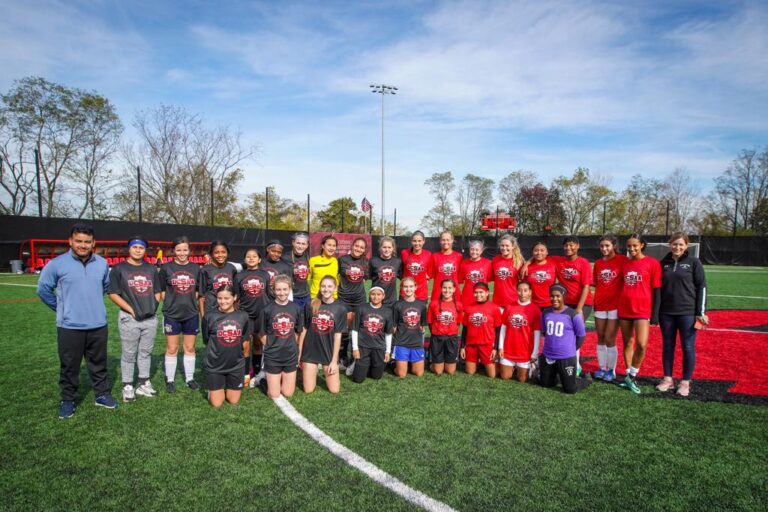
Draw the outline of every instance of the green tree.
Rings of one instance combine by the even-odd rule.
[[[456,188],[454,177],[450,171],[440,173],[433,173],[431,177],[424,182],[429,188],[429,191],[434,200],[434,204],[422,220],[424,228],[432,235],[436,235],[445,230],[454,220],[454,212],[450,197]]]
[[[451,229],[456,236],[468,236],[479,232],[481,224],[481,215],[484,210],[495,210],[492,204],[494,184],[493,180],[468,173],[463,179],[455,194],[458,207],[458,214]]]
[[[639,175],[634,175],[627,187],[621,193],[617,199],[609,202],[610,230],[616,233],[630,233],[651,234],[664,232],[665,214],[666,204],[664,182],[654,178],[644,178]]]
[[[274,187],[268,187],[269,191],[268,209],[269,213],[269,229],[297,230],[306,230],[306,206],[298,203],[291,199],[282,197],[275,191]],[[266,227],[267,193],[266,191],[248,194],[244,207],[238,209],[237,218],[234,224],[244,227]]]
[[[516,232],[527,234],[538,234],[547,232],[558,233],[563,232],[564,216],[562,203],[558,190],[554,187],[547,188],[542,183],[537,183],[531,186],[522,186],[517,195],[515,201],[515,215],[517,223]]]
[[[514,211],[516,207],[516,201],[522,188],[525,187],[533,187],[536,183],[536,176],[534,172],[528,171],[518,170],[510,173],[499,181],[498,188],[498,197],[500,205],[507,211]]]
[[[324,231],[336,232],[359,233],[364,232],[366,224],[365,221],[367,216],[358,210],[356,203],[351,197],[343,197],[332,200],[324,209],[317,211],[316,216],[318,229]]]
[[[561,176],[553,180],[553,186],[559,191],[564,213],[564,225],[566,234],[577,234],[585,232],[590,224],[591,217],[598,206],[611,195],[611,191],[607,186],[604,178],[592,175],[588,168],[578,167],[571,177]]]

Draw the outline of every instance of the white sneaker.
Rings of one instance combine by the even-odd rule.
[[[265,379],[265,372],[262,370],[257,373],[251,381],[253,383],[252,387],[254,387],[259,386],[261,382]]]
[[[257,376],[253,376],[255,377],[250,378],[249,383],[249,385],[248,385],[250,389],[254,389],[257,385]]]
[[[148,397],[154,397],[156,392],[149,381],[145,381],[144,383],[140,385],[136,388],[135,393],[137,395]]]
[[[354,360],[353,360],[346,369],[344,373],[348,376],[352,376],[354,372],[355,364],[356,364]]]
[[[129,384],[125,384],[123,388],[122,393],[122,398],[124,402],[129,402],[135,400],[135,392],[133,386]]]

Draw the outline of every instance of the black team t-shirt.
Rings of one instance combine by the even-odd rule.
[[[423,336],[422,327],[427,325],[426,302],[418,299],[412,302],[408,302],[402,299],[396,302],[394,306],[394,323],[396,330],[394,345],[409,348],[423,348]]]
[[[384,304],[390,305],[395,303],[397,299],[397,292],[396,288],[397,280],[402,274],[402,261],[397,257],[392,257],[388,259],[383,259],[378,256],[374,256],[370,261],[370,269],[369,273],[372,281],[372,286],[378,286],[384,289],[385,293]]]
[[[304,327],[303,311],[299,306],[292,302],[282,305],[272,302],[264,308],[261,317],[261,326],[260,333],[266,335],[266,343],[264,347],[263,356],[267,362],[275,366],[288,366],[298,364],[298,353],[297,334],[301,332]]]
[[[165,317],[181,322],[194,317],[199,314],[197,298],[197,291],[200,268],[197,264],[190,262],[183,265],[170,261],[162,266],[159,274],[160,284],[160,291],[165,291],[165,296],[162,311]]]
[[[354,319],[354,328],[358,333],[358,348],[386,350],[386,346],[385,335],[392,333],[393,325],[392,308],[383,306],[375,309],[370,303],[365,303],[360,308]]]
[[[267,291],[270,299],[275,300],[274,289],[274,280],[277,275],[286,275],[292,278],[293,272],[291,265],[282,260],[277,260],[276,262],[270,261],[267,257],[260,263],[260,269],[266,271],[270,276],[270,283]]]
[[[321,303],[316,314],[312,312],[312,304],[308,303],[305,308],[305,326],[307,330],[302,351],[302,362],[321,364],[329,364],[332,359],[334,333],[345,333],[347,321],[346,319],[347,309],[339,300],[329,304]]]
[[[296,256],[292,251],[287,256],[283,255],[283,261],[292,268],[293,286],[293,291],[294,297],[306,297],[310,295],[308,279],[309,274],[308,251],[306,251],[300,256]]]
[[[339,268],[339,281],[338,296],[345,304],[352,305],[360,305],[365,303],[365,288],[364,284],[368,273],[368,266],[367,262],[363,257],[356,259],[349,254],[338,258]]]
[[[206,314],[203,323],[203,328],[207,334],[207,342],[204,366],[206,372],[214,374],[225,374],[244,371],[245,365],[243,350],[243,342],[249,340],[251,335],[250,321],[247,313],[239,310],[228,313],[221,312],[218,307]]]
[[[158,304],[155,295],[161,291],[160,281],[156,267],[144,261],[139,265],[132,265],[127,261],[123,261],[114,266],[111,271],[108,293],[118,295],[122,298],[133,308],[136,320],[140,321],[155,317]]]
[[[204,312],[206,313],[218,307],[216,300],[215,291],[221,286],[226,284],[230,285],[234,285],[234,277],[237,271],[235,266],[229,262],[225,262],[224,267],[218,267],[210,263],[203,266],[200,271],[198,282],[198,292],[205,297],[205,307]]]
[[[261,269],[249,270],[251,269],[244,269],[235,275],[235,285],[240,303],[240,309],[246,311],[252,319],[256,319],[261,311],[270,301],[267,291],[270,279],[269,273]]]

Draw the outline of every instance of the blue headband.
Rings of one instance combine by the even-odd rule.
[[[128,248],[129,248],[135,245],[139,245],[143,246],[146,250],[148,244],[144,241],[140,239],[133,239],[128,242]]]

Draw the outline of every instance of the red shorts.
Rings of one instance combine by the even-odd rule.
[[[466,357],[466,362],[475,363],[479,360],[480,364],[487,365],[493,364],[491,356],[493,349],[493,345],[468,345],[465,347]]]

